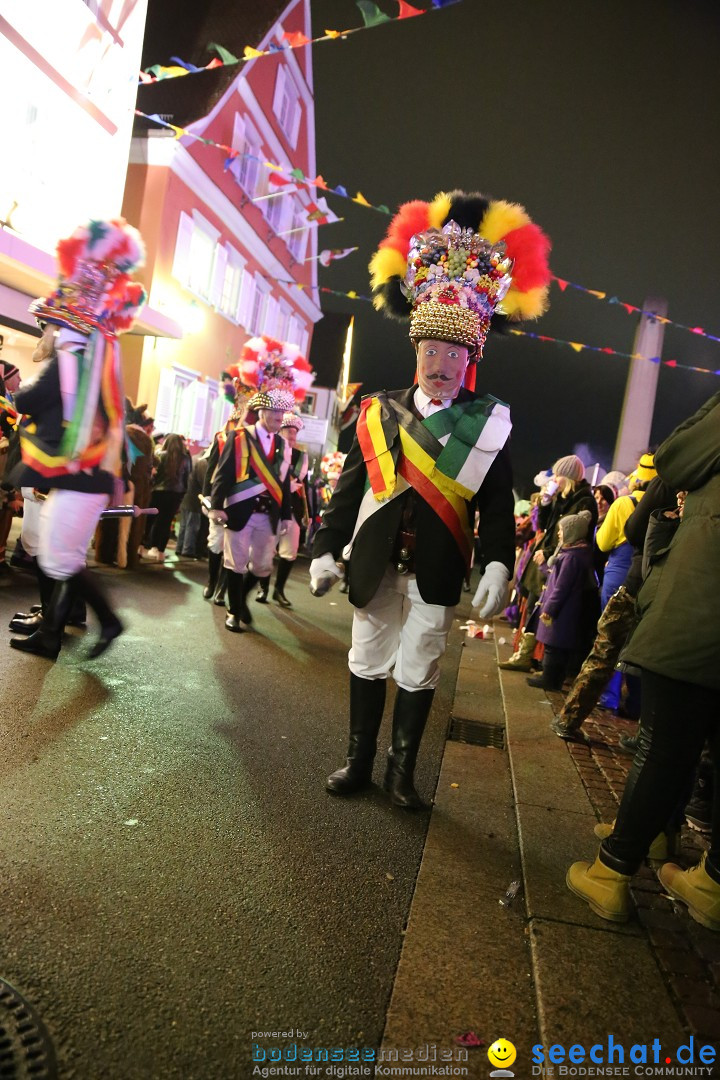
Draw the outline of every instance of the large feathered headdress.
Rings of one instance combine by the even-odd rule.
[[[501,317],[516,320],[539,317],[546,309],[550,277],[548,262],[550,239],[531,220],[522,206],[472,193],[455,192],[438,194],[432,202],[414,201],[401,206],[370,264],[372,290],[376,308],[391,316],[410,319],[410,337],[414,342],[430,338],[457,342],[468,347],[473,354],[481,354],[489,328]]]
[[[262,335],[248,340],[243,347],[237,365],[233,365],[228,371],[237,377],[244,386],[249,387],[254,391],[267,392],[271,390],[282,390],[291,391],[296,402],[302,402],[315,377],[312,367],[302,355],[298,346],[275,339],[267,335]]]

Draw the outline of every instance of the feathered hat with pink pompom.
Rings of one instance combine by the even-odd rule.
[[[140,234],[122,218],[107,220],[92,220],[76,229],[69,237],[59,241],[57,246],[58,276],[57,288],[48,296],[35,301],[29,308],[39,322],[50,322],[89,335],[97,329],[107,336],[114,336],[130,328],[146,299],[145,290],[140,283],[131,280],[130,273],[143,264],[145,252]]]
[[[291,392],[296,402],[302,402],[315,377],[311,366],[296,345],[278,340],[267,335],[262,335],[248,340],[243,347],[237,365],[233,365],[233,369],[237,369],[237,377],[244,386],[251,386],[253,390],[266,393],[276,390],[281,390]]]
[[[502,318],[517,320],[537,317],[546,310],[550,278],[548,260],[550,241],[521,206],[474,193],[456,191],[438,194],[432,202],[414,201],[402,206],[391,222],[387,234],[370,262],[371,280],[375,307],[387,314],[410,319],[410,340],[436,339],[464,344],[474,357],[481,355],[488,332]]]

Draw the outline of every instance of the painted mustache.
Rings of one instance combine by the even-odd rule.
[[[448,376],[443,373],[436,373],[426,377],[431,381],[442,381],[447,382],[452,381]]]

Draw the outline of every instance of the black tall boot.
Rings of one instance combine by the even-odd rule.
[[[225,621],[225,626],[229,631],[239,633],[245,630],[247,625],[240,619],[243,603],[243,576],[228,569],[224,570],[226,578],[228,614]]]
[[[74,577],[78,596],[89,605],[95,613],[100,623],[100,635],[97,641],[88,654],[88,658],[96,658],[106,651],[109,646],[124,630],[124,626],[109,604],[95,577],[85,568]]]
[[[424,809],[424,805],[413,785],[413,776],[418,751],[434,696],[434,689],[411,691],[398,687],[393,714],[392,745],[388,755],[384,789],[390,794],[393,804],[404,809]]]
[[[257,602],[265,604],[268,602],[268,598],[270,582],[270,574],[269,576],[258,578],[258,590],[255,598]]]
[[[371,680],[362,678],[350,673],[350,734],[346,765],[329,776],[326,783],[326,790],[337,795],[349,795],[370,785],[379,729],[382,719],[386,693],[386,679]]]
[[[56,581],[41,626],[28,637],[12,638],[9,643],[12,648],[55,660],[59,655],[64,627],[75,597],[75,577],[62,581]]]
[[[231,572],[222,564],[219,570],[215,592],[212,598],[213,604],[217,606],[225,606],[226,602],[226,596],[228,577]]]
[[[208,600],[212,598],[215,593],[223,557],[222,553],[215,553],[208,550],[208,580],[203,592],[203,597]]]
[[[248,570],[242,577],[242,589],[240,607],[238,614],[239,621],[247,628],[252,622],[252,615],[248,606],[247,601],[248,596],[253,587],[259,580],[257,576]]]
[[[48,608],[54,589],[56,581],[44,574],[39,565],[35,563],[35,571],[37,576],[40,599],[40,604],[32,607],[29,612],[16,612],[9,624],[9,629],[15,633],[29,635],[41,627],[43,614]]]
[[[282,607],[291,608],[292,604],[284,594],[284,587],[286,583],[293,566],[293,560],[279,558],[275,586],[273,593],[273,600],[277,601]]]

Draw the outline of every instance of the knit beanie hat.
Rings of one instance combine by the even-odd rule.
[[[568,515],[562,518],[559,524],[562,531],[562,545],[569,545],[587,539],[590,526],[592,521],[592,517],[590,512],[586,510],[582,510],[575,514]]]
[[[567,478],[575,482],[581,481],[585,475],[585,467],[581,459],[575,455],[568,455],[557,460],[553,466],[552,470],[554,475]]]

